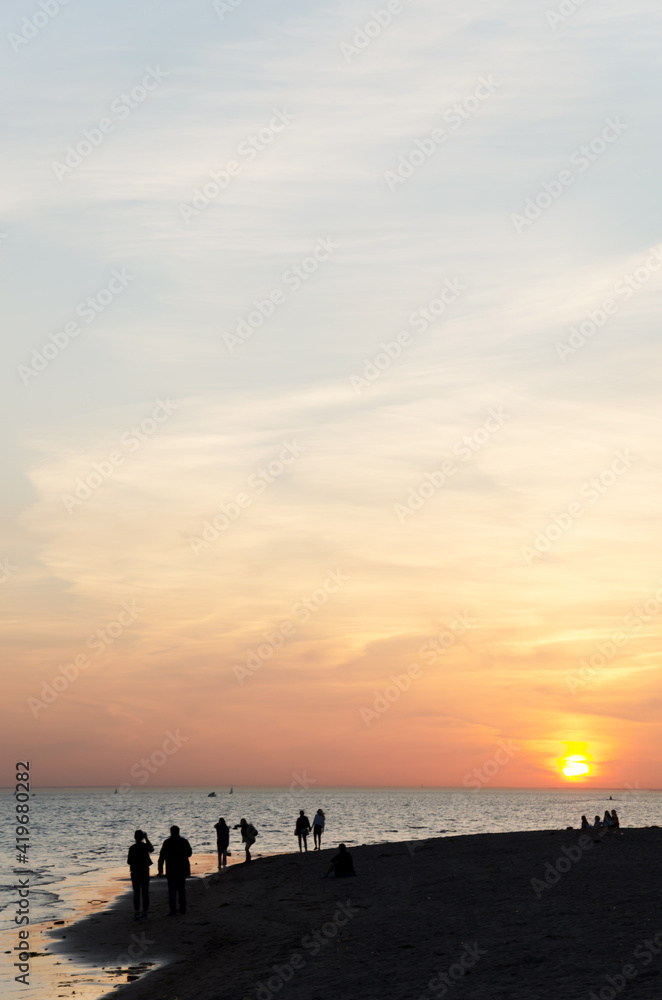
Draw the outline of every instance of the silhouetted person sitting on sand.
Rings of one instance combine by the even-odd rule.
[[[314,817],[312,825],[314,841],[314,849],[317,850],[321,849],[321,839],[325,824],[325,815],[322,809],[320,807],[317,811]]]
[[[158,863],[158,872],[161,877],[165,865],[169,897],[169,915],[173,916],[177,915],[176,903],[178,898],[180,915],[186,913],[186,893],[185,882],[190,873],[190,866],[189,859],[192,853],[191,847],[188,841],[180,836],[179,827],[173,824],[170,829],[171,836],[164,841],[160,853]]]
[[[352,858],[345,845],[341,843],[339,846],[339,852],[331,861],[328,869],[323,878],[332,877],[338,878],[356,875],[353,864]]]
[[[583,831],[590,830],[591,826],[588,821],[586,816],[582,814],[581,821],[581,830]]]
[[[311,830],[311,826],[309,821],[303,810],[300,810],[300,814],[296,821],[295,830],[295,834],[298,838],[299,851],[305,850],[307,853],[307,837]]]
[[[594,819],[593,828],[594,829],[600,829],[602,825],[601,822],[599,815],[596,815]]]
[[[613,828],[620,828],[620,821],[617,813],[615,809],[612,809],[611,814]]]
[[[230,832],[225,820],[221,817],[215,826],[217,839],[218,865],[219,869],[223,867],[227,866],[227,857]]]
[[[149,910],[149,868],[152,863],[150,854],[154,849],[147,836],[142,830],[136,830],[134,834],[135,843],[130,846],[127,858],[133,890],[134,910],[134,920],[146,918]],[[142,897],[142,913],[141,910],[141,895]]]
[[[242,841],[245,846],[245,863],[251,862],[250,849],[254,843],[258,834],[257,829],[251,824],[247,822],[245,818],[242,818],[239,824],[235,824],[233,828],[241,830]]]
[[[609,810],[605,810],[604,816],[602,822],[602,826],[605,828],[612,828],[613,824],[611,816]]]

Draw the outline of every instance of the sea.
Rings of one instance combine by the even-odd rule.
[[[119,793],[113,788],[38,788],[31,793],[27,863],[17,854],[14,789],[0,790],[0,847],[4,874],[0,890],[1,947],[5,954],[17,942],[18,884],[29,878],[31,926],[75,919],[89,902],[106,903],[130,888],[125,858],[136,828],[144,829],[157,851],[174,823],[191,843],[196,874],[216,871],[214,823],[223,816],[231,829],[243,816],[256,827],[259,833],[252,857],[298,851],[294,827],[300,808],[311,820],[318,807],[324,810],[326,821],[322,847],[403,841],[410,844],[437,837],[517,831],[579,828],[582,813],[590,819],[616,807],[622,827],[662,826],[662,791],[587,788],[580,786],[552,790],[425,788],[269,788],[135,788]],[[230,845],[235,860],[242,855],[240,832],[232,830]],[[103,995],[90,989],[76,993],[89,998]],[[40,995],[29,989],[20,991],[23,997]]]

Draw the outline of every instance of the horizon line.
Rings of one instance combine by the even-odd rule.
[[[570,783],[553,786],[482,786],[478,788],[465,786],[431,785],[321,785],[314,788],[299,788],[303,792],[315,792],[322,789],[393,790],[440,790],[463,791],[470,793],[485,791],[569,791],[577,790],[606,791],[617,791],[627,794],[635,792],[651,792],[662,791],[660,788],[632,788],[609,785],[603,786]],[[84,785],[66,784],[64,785],[35,785],[32,790],[93,789],[119,789],[122,785]],[[131,785],[131,790],[168,789],[209,789],[209,785],[184,785],[180,784],[166,785],[149,784],[151,785]],[[289,785],[229,785],[233,789],[237,788],[246,790],[273,789],[296,791]],[[0,787],[0,791],[12,791],[13,785]],[[209,790],[215,791],[218,787]]]

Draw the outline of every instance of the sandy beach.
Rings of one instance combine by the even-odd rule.
[[[108,909],[51,930],[48,948],[109,970],[123,968],[122,979],[155,969],[133,982],[115,988],[111,995],[122,1000],[355,1000],[428,1000],[446,996],[471,1000],[611,999],[622,992],[630,1000],[662,996],[662,916],[659,912],[657,880],[662,831],[655,827],[586,837],[575,831],[477,835],[353,848],[357,877],[338,880],[321,878],[335,850],[259,858],[250,865],[237,865],[220,874],[188,881],[189,910],[185,916],[168,917],[165,880],[153,879],[151,917],[134,924],[131,896],[126,892]]]

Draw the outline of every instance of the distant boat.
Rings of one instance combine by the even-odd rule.
[[[114,792],[114,794],[118,794],[118,788],[116,788]]]
[[[213,790],[210,794],[209,792],[207,797],[216,797],[216,792],[214,791]]]
[[[233,788],[232,785],[229,791],[229,794],[233,794]]]

